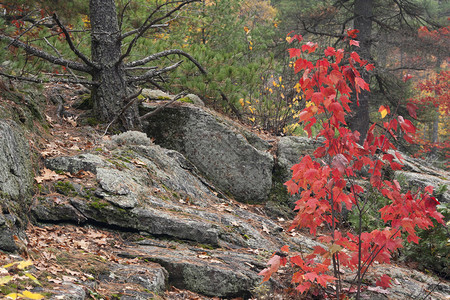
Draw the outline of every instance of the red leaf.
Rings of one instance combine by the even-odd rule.
[[[293,195],[297,193],[299,188],[297,184],[294,181],[290,180],[283,184],[287,186],[287,189],[290,194]]]
[[[342,49],[338,49],[336,53],[336,64],[339,64],[344,56],[344,50]]]
[[[326,152],[326,147],[324,146],[320,147],[318,147],[314,152],[314,156],[317,158],[321,158],[321,157],[325,156]]]
[[[351,30],[347,30],[347,35],[352,38],[356,38],[357,37],[357,33],[359,33],[359,30],[358,29],[355,29]]]
[[[296,287],[296,290],[300,291],[301,295],[302,294],[306,291],[310,289],[311,285],[311,282],[307,281],[304,282],[304,283]]]
[[[317,273],[313,272],[309,272],[309,273],[304,274],[305,278],[311,281],[311,282],[315,282],[313,281],[318,277]]]
[[[286,262],[286,259],[282,260],[283,258],[278,255],[274,255],[268,262],[267,264],[271,266],[270,267],[263,270],[259,273],[257,274],[263,276],[264,276],[263,281],[264,282],[269,280],[272,274],[279,270],[280,264],[285,266]]]
[[[345,169],[347,166],[349,162],[346,157],[342,154],[337,154],[337,155],[333,157],[332,163],[332,167],[338,169],[340,173],[344,173]]]
[[[327,48],[324,52],[325,56],[332,56],[336,55],[336,51],[335,48],[331,47],[327,47]]]
[[[412,78],[412,75],[410,74],[406,74],[405,76],[404,74],[403,81],[406,82]]]
[[[416,129],[412,122],[407,119],[405,119],[401,116],[398,116],[398,120],[401,127],[403,129],[405,133],[415,133]]]
[[[301,50],[297,48],[290,48],[288,49],[290,57],[291,58],[296,57],[300,57],[301,55]]]
[[[359,77],[356,77],[355,80],[356,86],[361,88],[362,89],[369,91],[370,90],[369,85],[365,82],[363,78]]]
[[[408,102],[410,103],[407,103],[406,107],[410,116],[414,118],[414,119],[418,119],[417,118],[416,110],[418,109],[417,105],[413,104],[415,103]]]
[[[367,71],[371,71],[375,68],[373,64],[367,64],[365,68],[366,68]]]
[[[350,45],[353,45],[359,47],[359,41],[358,41],[351,39],[349,42]]]
[[[429,211],[436,211],[436,206],[440,204],[440,202],[434,197],[427,195],[425,195],[424,200],[425,208]]]
[[[296,34],[292,37],[291,43],[293,40],[297,40],[299,42],[303,41],[303,39],[302,35]]]
[[[317,49],[318,45],[317,43],[309,42],[308,42],[302,46],[302,50],[303,52],[308,51],[308,53],[316,52],[314,51]]]
[[[285,252],[289,252],[289,247],[290,246],[286,245],[282,247],[281,250],[281,251]]]

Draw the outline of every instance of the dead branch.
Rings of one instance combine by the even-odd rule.
[[[167,50],[157,53],[151,55],[139,60],[125,64],[125,68],[130,68],[138,66],[143,65],[151,61],[156,60],[163,57],[168,57],[166,56],[177,54],[177,55],[181,55],[187,58],[197,66],[201,72],[205,75],[207,74],[206,70],[202,67],[198,61],[189,54],[181,50],[177,49],[170,49],[172,50]]]
[[[178,67],[183,61],[180,61],[172,65],[161,69],[151,70],[147,72],[142,75],[138,76],[130,77],[127,79],[127,82],[130,83],[142,81],[146,81],[154,77],[159,75],[170,71]]]
[[[136,30],[132,30],[126,33],[121,35],[121,38],[122,40],[129,36],[130,36],[139,32],[139,29],[134,29]],[[170,25],[168,24],[155,24],[151,26],[150,25],[149,29],[152,28],[156,28],[167,27]]]
[[[84,64],[56,57],[44,51],[38,49],[32,46],[15,39],[11,37],[0,34],[0,40],[4,40],[9,41],[12,46],[25,50],[27,53],[43,59],[55,64],[71,68],[71,69],[91,74],[93,68]]]
[[[76,80],[60,78],[54,78],[42,79],[27,77],[20,76],[16,76],[4,73],[0,71],[0,76],[3,76],[13,80],[25,81],[37,83],[48,83],[52,82],[59,83],[84,84],[82,85],[98,86],[99,84],[100,83],[92,81],[84,80]]]
[[[140,120],[141,122],[145,120],[154,115],[166,107],[170,105],[179,99],[187,95],[187,93],[183,91],[175,96],[171,101],[163,105],[159,106],[155,110],[148,113],[140,117]]]
[[[131,0],[128,0],[126,4],[124,6],[121,12],[120,11],[119,24],[119,31],[123,30],[122,29],[123,22],[124,16],[124,14],[128,6],[131,2]]]
[[[82,53],[77,49],[73,43],[67,30],[58,18],[56,13],[54,13],[52,17],[59,27],[60,27],[64,34],[67,42],[68,43],[71,50],[84,62],[89,66],[96,69],[100,68],[97,66]]]

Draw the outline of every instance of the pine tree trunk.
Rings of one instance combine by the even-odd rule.
[[[92,91],[92,95],[94,106],[94,110],[102,121],[108,122],[113,120],[116,115],[120,113],[124,106],[128,95],[127,90],[126,76],[123,63],[119,61],[121,56],[121,43],[120,34],[115,4],[115,0],[90,0],[91,44],[91,50],[92,60],[100,67],[93,73],[93,81],[101,83]],[[127,129],[140,128],[137,105],[132,105],[121,117],[122,125]]]
[[[371,21],[373,6],[373,0],[355,0],[354,5],[354,13],[355,17],[354,24],[354,29],[358,29],[359,31],[357,39],[360,43],[360,47],[355,50],[362,59],[368,60],[370,59],[372,26],[372,19]],[[351,106],[353,113],[348,119],[351,130],[355,131],[356,130],[361,134],[360,139],[361,143],[365,138],[370,127],[369,108],[369,103],[370,95],[368,91],[362,90],[359,96],[359,107],[356,103],[356,97],[354,97],[353,102]],[[370,80],[370,75],[365,70],[361,70],[361,76],[368,84]]]

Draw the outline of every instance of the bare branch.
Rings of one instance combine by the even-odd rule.
[[[44,51],[38,49],[32,46],[10,37],[0,34],[0,40],[5,40],[11,42],[11,46],[17,47],[22,49],[26,51],[27,53],[43,59],[55,64],[67,67],[71,69],[91,74],[93,68],[84,64],[56,57]]]
[[[201,66],[199,62],[190,55],[187,53],[181,50],[177,49],[170,49],[172,50],[168,50],[153,54],[147,57],[140,60],[139,60],[125,64],[125,68],[129,68],[138,66],[143,65],[149,62],[163,57],[167,57],[167,56],[176,54],[181,55],[187,58],[197,66],[201,72],[205,75],[207,74],[206,70]]]
[[[120,13],[119,22],[119,31],[123,30],[122,29],[122,27],[124,16],[124,14],[128,6],[131,2],[131,0],[128,0],[128,1],[125,5]]]
[[[187,95],[187,93],[183,91],[175,96],[171,101],[165,104],[160,106],[153,111],[150,112],[140,117],[140,121],[143,121],[154,115],[166,107],[170,105],[179,99]]]
[[[89,66],[93,68],[98,69],[99,67],[97,66],[82,53],[77,49],[73,43],[67,30],[62,24],[58,18],[56,12],[55,14],[54,12],[53,17],[54,20],[64,33],[66,40],[69,45],[70,49],[82,60]]]
[[[134,29],[136,30],[132,30],[126,33],[121,35],[121,38],[122,40],[129,36],[130,36],[139,32],[140,29]],[[167,27],[170,25],[168,24],[155,24],[151,26],[150,25],[149,29],[152,28],[156,28]]]
[[[179,1],[171,2],[166,2],[166,3],[159,6],[149,15],[143,24],[138,30],[137,34],[130,43],[126,51],[120,58],[118,62],[118,63],[122,63],[123,59],[130,55],[131,50],[134,46],[139,38],[152,26],[169,17],[174,13],[179,10],[184,6],[190,3],[201,1],[199,0],[186,0],[188,1],[184,1],[173,9],[168,12],[163,16],[156,19],[150,22],[150,21],[154,14],[164,6],[168,5],[169,4],[176,3]]]
[[[156,69],[158,68],[154,66],[152,67],[132,67],[126,68],[124,69],[128,71],[139,70],[149,70]]]
[[[84,80],[75,80],[60,78],[56,78],[42,79],[26,77],[19,76],[15,76],[1,72],[0,71],[0,76],[3,76],[13,80],[25,81],[37,83],[50,83],[48,82],[64,83],[81,84],[85,85],[98,86],[99,84],[100,83],[92,81]]]
[[[178,67],[182,62],[183,61],[180,61],[170,66],[157,70],[151,70],[142,75],[139,76],[129,77],[127,80],[128,83],[143,81],[145,81],[159,75],[170,71]]]

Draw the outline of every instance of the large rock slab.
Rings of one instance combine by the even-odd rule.
[[[208,296],[223,297],[229,298],[234,297],[243,297],[246,299],[251,296],[251,291],[257,286],[261,284],[261,277],[256,274],[265,267],[265,263],[257,260],[251,253],[241,253],[234,251],[216,250],[215,251],[192,247],[184,247],[178,244],[176,249],[169,249],[154,241],[151,240],[139,242],[139,246],[131,247],[124,252],[119,253],[119,256],[130,258],[134,258],[138,257],[142,260],[156,262],[165,268],[169,274],[169,284],[181,289],[185,289]],[[272,279],[269,285],[276,283]]]
[[[263,202],[267,199],[272,183],[272,171],[274,163],[273,156],[264,151],[259,150],[249,142],[243,134],[220,116],[202,108],[187,104],[180,104],[171,107],[167,107],[148,119],[145,131],[155,142],[163,147],[176,150],[181,153],[198,168],[198,170],[218,188],[234,197],[237,201],[250,202]],[[156,107],[144,106],[143,113],[150,111]],[[253,141],[253,144],[261,145],[265,143]],[[253,136],[245,134],[253,139],[258,139]]]
[[[30,156],[29,146],[27,142],[24,138],[19,127],[15,122],[11,121],[0,120],[0,189],[1,195],[17,200],[23,197],[29,196],[32,187],[33,179],[33,175]]]
[[[79,224],[91,223],[111,227],[134,231],[149,235],[170,237],[176,239],[192,241],[217,247],[222,246],[234,248],[247,247],[269,249],[275,249],[283,243],[281,235],[283,229],[269,219],[241,208],[236,203],[225,197],[221,198],[211,185],[199,175],[199,171],[181,153],[154,145],[148,140],[146,145],[133,139],[133,143],[120,141],[121,146],[109,151],[48,159],[46,163],[47,167],[64,172],[77,173],[85,169],[95,174],[96,185],[88,187],[78,184],[76,178],[54,183],[64,194],[52,194],[36,197],[32,210],[34,218],[41,222],[69,222]]]
[[[24,228],[26,221],[26,213],[31,197],[31,192],[33,181],[33,174],[28,143],[23,136],[22,131],[18,125],[13,121],[0,120],[0,250],[11,251],[17,250],[17,247],[12,236],[21,236],[20,230]]]

